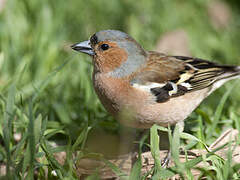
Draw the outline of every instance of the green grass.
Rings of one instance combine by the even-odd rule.
[[[101,1],[91,0],[85,2],[75,0],[68,2],[61,0],[55,1],[41,0],[9,0],[0,13],[0,165],[6,165],[7,173],[5,179],[45,179],[45,175],[50,179],[78,179],[74,163],[85,156],[93,156],[102,157],[94,152],[88,152],[87,140],[92,132],[100,130],[112,135],[120,136],[120,126],[103,108],[94,92],[91,81],[91,74],[92,70],[90,58],[85,55],[75,53],[68,47],[74,43],[85,40],[97,31],[105,29],[117,29],[127,32],[143,45],[145,49],[154,49],[160,36],[167,32],[177,29],[183,29],[188,35],[191,52],[193,56],[214,60],[220,63],[235,64],[240,65],[240,32],[240,16],[239,3],[233,0],[228,2],[232,13],[232,20],[226,28],[214,28],[210,22],[206,7],[211,2],[207,0],[167,1],[159,0],[147,1],[141,0],[137,2],[133,0],[126,1],[108,0]],[[195,168],[197,163],[210,159],[214,162],[211,166],[200,169],[201,176],[205,176],[209,179],[238,179],[240,164],[234,165],[231,159],[231,151],[228,152],[228,159],[224,160],[219,158],[212,152],[206,155],[182,164],[178,162],[178,150],[181,146],[186,149],[199,148],[204,149],[214,141],[224,131],[229,128],[235,128],[240,130],[240,104],[239,79],[235,82],[228,83],[208,98],[191,116],[186,122],[186,133],[181,134],[176,130],[170,138],[171,145],[175,150],[172,155],[175,163],[175,167],[165,169],[161,168],[158,148],[159,138],[156,132],[159,127],[154,125],[150,132],[151,141],[149,145],[155,161],[155,167],[149,173],[153,179],[166,178],[178,173],[182,178],[192,179],[193,177],[190,170]],[[127,179],[145,178],[140,173],[142,162],[138,158],[129,177],[124,174],[121,169],[105,161],[120,177]],[[67,158],[63,166],[53,156],[54,152],[66,152]],[[87,179],[97,179],[97,173]],[[15,139],[16,134],[21,136],[20,140]],[[51,174],[54,169],[58,177]],[[145,143],[141,142],[141,146]]]

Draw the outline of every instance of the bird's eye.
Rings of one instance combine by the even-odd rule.
[[[106,50],[109,49],[109,45],[107,44],[102,44],[101,47],[102,50]]]

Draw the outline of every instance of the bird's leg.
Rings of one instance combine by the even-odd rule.
[[[170,162],[171,158],[171,149],[172,145],[171,147],[171,141],[170,144],[169,149],[167,153],[167,154],[163,160],[162,161],[162,167],[164,168],[168,166]],[[178,126],[179,134],[181,134],[183,132],[184,128],[184,121],[182,121],[178,122],[175,126],[171,126],[171,134],[173,135],[174,130],[176,126]]]
[[[166,156],[164,158],[161,163],[161,165],[164,169],[165,168],[169,165],[171,157],[171,153],[170,149],[169,149]]]

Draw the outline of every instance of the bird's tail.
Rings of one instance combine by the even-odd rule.
[[[230,80],[233,79],[240,78],[240,66],[230,66],[232,67],[227,67],[225,70],[227,71],[222,75],[224,76],[220,79],[226,79]]]
[[[236,73],[237,71],[240,75],[240,66],[237,66],[236,69]]]
[[[236,78],[240,78],[240,66],[236,66],[233,73],[233,77]]]
[[[215,82],[214,87],[212,91],[213,91],[221,86],[226,82],[230,80],[240,78],[240,66],[222,66],[222,67],[225,72],[226,73],[224,73],[215,80]]]
[[[237,66],[236,69],[238,76],[237,74],[237,78],[240,78],[240,66]]]

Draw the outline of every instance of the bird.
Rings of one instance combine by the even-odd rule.
[[[228,81],[240,77],[240,66],[226,65],[221,65],[217,63],[199,58],[182,56],[174,56],[154,51],[147,51],[135,40],[131,36],[124,32],[117,30],[102,30],[92,35],[89,40],[74,44],[70,47],[74,50],[91,56],[94,69],[92,76],[93,84],[95,91],[106,110],[114,117],[126,126],[143,129],[149,129],[155,124],[166,127],[170,125],[180,124],[198,107],[200,103],[214,91]]]

